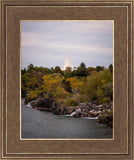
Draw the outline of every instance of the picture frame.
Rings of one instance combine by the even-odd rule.
[[[1,75],[0,82],[0,99],[1,105],[0,109],[1,115],[0,131],[1,137],[1,159],[76,159],[118,159],[134,159],[134,142],[133,138],[134,128],[134,111],[133,107],[134,103],[133,95],[134,87],[133,72],[134,68],[133,55],[134,45],[133,39],[134,35],[133,31],[134,27],[134,18],[133,20],[134,12],[134,0],[119,0],[118,2],[109,0],[101,1],[102,0],[95,1],[89,0],[85,1],[77,0],[78,1],[70,0],[65,1],[63,0],[54,1],[42,0],[39,1],[35,0],[22,1],[14,0],[16,1],[8,0],[1,0],[0,11],[1,15],[0,18],[0,29],[1,33],[0,42],[1,43],[0,56],[1,65],[0,70]],[[73,139],[33,140],[24,140],[20,139],[20,125],[21,119],[20,115],[21,93],[21,75],[20,34],[20,20],[114,20],[114,59],[113,63],[114,69],[113,71],[114,75],[113,79],[114,83],[113,91],[114,119],[113,126],[114,134],[113,139],[109,140],[99,139],[77,140]]]

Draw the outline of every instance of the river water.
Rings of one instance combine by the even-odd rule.
[[[113,136],[112,134],[113,130],[106,125],[104,124],[97,123],[95,119],[81,118],[74,118],[70,116],[58,115],[56,115],[50,112],[42,111],[34,109],[32,107],[25,105],[24,104],[24,99],[22,99],[21,112],[21,134],[22,138],[83,138],[100,139],[112,138]]]

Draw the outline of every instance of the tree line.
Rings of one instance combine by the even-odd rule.
[[[33,65],[33,64],[28,65],[27,69],[25,68],[21,70],[21,81],[22,97],[26,97],[25,98],[26,101],[30,101],[39,97],[43,97],[45,98],[52,97],[58,102],[64,105],[77,105],[77,103],[82,102],[88,102],[94,100],[98,102],[100,104],[105,102],[112,101],[113,95],[113,66],[111,63],[108,68],[103,67],[105,66],[88,67],[82,62],[78,68],[72,71],[69,67],[64,71],[62,71],[60,67],[56,66],[55,68],[38,67]]]

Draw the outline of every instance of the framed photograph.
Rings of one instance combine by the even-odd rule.
[[[72,21],[21,21],[21,99],[21,124],[20,128],[21,138],[27,139],[30,138],[70,138],[107,139],[113,138],[113,36],[113,29],[114,25],[113,21]],[[64,49],[68,47],[68,50]]]
[[[133,93],[134,88],[133,73],[134,66],[133,63],[133,39],[134,35],[133,30],[133,17],[134,1],[91,1],[92,0],[84,1],[79,0],[75,1],[70,0],[64,1],[60,0],[56,1],[49,1],[45,0],[37,1],[19,1],[1,0],[1,21],[0,19],[1,35],[0,39],[1,45],[0,55],[1,65],[0,69],[1,77],[0,81],[1,89],[0,95],[1,107],[1,159],[93,159],[133,159],[134,150],[133,149],[134,144],[133,137],[134,126]]]

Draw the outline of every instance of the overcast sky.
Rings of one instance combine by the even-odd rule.
[[[60,66],[62,69],[67,55],[68,49],[70,50],[70,55],[72,62],[73,66],[75,67],[79,66],[81,62],[85,63],[87,67],[91,66],[95,67],[99,65],[107,67],[113,63],[113,21],[22,21],[21,24],[21,62],[22,68],[26,67],[31,63],[36,66],[41,66],[51,68],[51,67]]]

